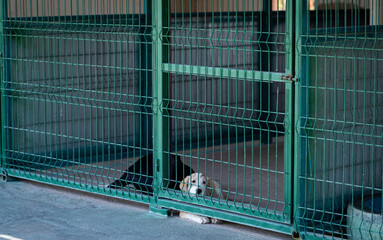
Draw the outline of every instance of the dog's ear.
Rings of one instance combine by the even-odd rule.
[[[190,176],[188,176],[180,183],[179,187],[181,191],[187,192],[189,188],[189,186],[188,186],[190,182]]]
[[[206,186],[209,188],[214,188],[214,183],[212,179],[208,177],[205,177],[206,181]]]
[[[210,178],[206,176],[205,178],[206,186],[205,196],[211,197],[213,192],[214,192],[214,184],[212,180],[211,178],[210,180]]]
[[[222,199],[225,199],[226,197],[224,193],[221,188],[220,184],[218,182],[214,181],[213,180],[214,188],[214,195],[216,195],[215,197]]]

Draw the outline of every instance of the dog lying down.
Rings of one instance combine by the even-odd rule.
[[[153,194],[152,182],[153,184],[153,155],[149,154],[140,158],[126,170],[123,173],[120,178],[109,184],[108,188],[122,188],[129,184],[133,184],[136,189],[140,190],[149,194]],[[176,189],[178,183],[184,179],[186,175],[187,176],[195,172],[193,169],[187,165],[183,163],[179,156],[174,155],[170,155],[169,162],[169,183],[167,188],[172,189]]]
[[[179,187],[183,192],[187,192],[191,194],[196,195],[212,197],[217,198],[224,199],[224,197],[220,185],[215,181],[206,176],[201,173],[193,173],[192,175],[188,176],[181,182]],[[220,223],[221,221],[217,219],[206,217],[201,216],[191,213],[183,212],[181,211],[179,216],[182,218],[191,220],[202,224],[213,223]]]

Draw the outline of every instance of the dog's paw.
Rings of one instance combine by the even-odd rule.
[[[206,217],[200,217],[200,223],[202,224],[206,224],[210,223],[210,218]]]
[[[215,224],[219,224],[223,222],[221,220],[212,218],[211,221],[211,223]]]

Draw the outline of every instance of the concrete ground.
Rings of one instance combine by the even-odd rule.
[[[175,216],[166,218],[149,213],[147,206],[126,201],[47,185],[21,180],[0,183],[0,240],[4,239],[15,240],[21,239],[32,240],[37,239],[41,240],[46,239],[55,240],[66,239],[84,239],[88,240],[107,239],[156,239],[178,240],[197,239],[217,239],[221,240],[230,239],[258,239],[262,240],[271,239],[292,239],[289,236],[235,224],[228,223],[203,225],[188,221]]]

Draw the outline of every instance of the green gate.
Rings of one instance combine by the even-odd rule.
[[[292,77],[286,76],[284,62],[292,62],[292,34],[286,38],[285,25],[286,14],[272,9],[269,1],[259,2],[240,1],[244,6],[233,2],[221,3],[184,1],[158,1],[153,7],[154,29],[153,50],[155,54],[153,65],[155,90],[153,97],[155,130],[154,143],[155,158],[159,159],[159,178],[165,182],[164,187],[158,190],[158,205],[201,214],[290,233],[291,229],[291,154],[284,155],[291,146],[292,136],[292,90],[294,82]],[[218,181],[223,188],[224,198],[218,199],[210,197],[198,197],[167,187],[166,182],[171,181],[164,170],[168,164],[169,154],[177,154],[198,172],[202,172]],[[270,224],[262,219],[274,220],[285,224]],[[287,71],[291,74],[291,66],[287,66]],[[286,100],[290,105],[283,105]],[[288,46],[288,54],[284,45]]]
[[[165,213],[167,208],[185,211],[304,237],[356,237],[360,234],[381,234],[374,224],[367,231],[362,227],[377,216],[354,217],[356,202],[382,194],[382,85],[379,81],[382,77],[382,24],[381,17],[383,8],[378,1],[336,0],[332,1],[232,0],[113,0],[2,0],[0,9],[1,55],[1,175],[34,180],[149,204],[151,211]],[[170,172],[174,155],[194,170],[212,178],[221,185],[223,194],[219,197],[194,195],[180,190],[181,179],[175,180]],[[140,172],[129,170],[142,187],[132,184],[117,189],[109,186],[139,159],[151,167],[141,167]]]

